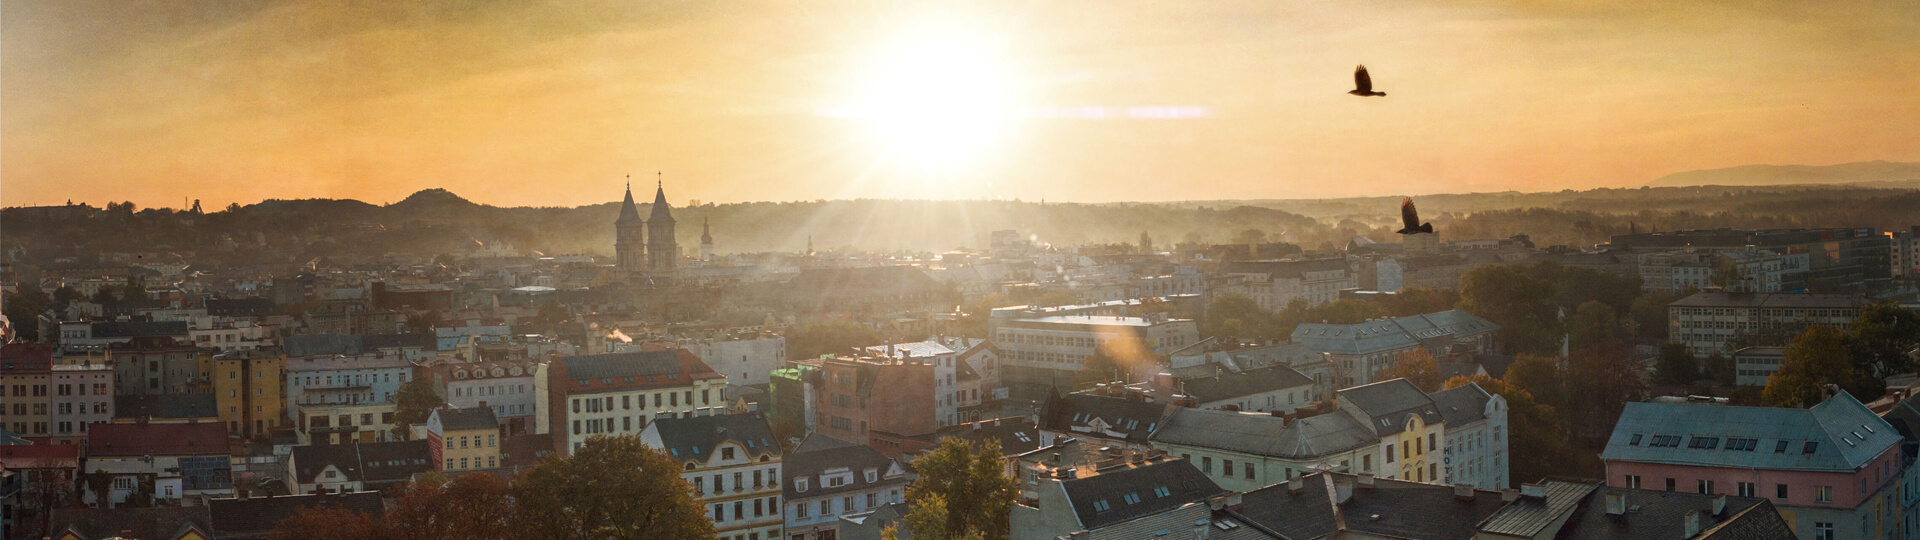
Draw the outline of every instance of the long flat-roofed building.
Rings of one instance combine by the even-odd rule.
[[[1752,249],[1768,250],[1787,256],[1806,254],[1808,267],[1804,273],[1791,273],[1791,279],[1781,283],[1782,290],[1804,290],[1820,292],[1863,289],[1867,280],[1889,278],[1891,266],[1891,238],[1870,228],[1831,228],[1827,229],[1780,229],[1758,230],[1728,229],[1692,230],[1616,235],[1611,238],[1611,248],[1640,252],[1686,250],[1717,252],[1743,252]]]
[[[688,418],[700,413],[711,415],[725,412],[726,377],[714,371],[688,350],[668,350],[566,357],[539,366],[544,372],[544,377],[535,377],[537,395],[546,395],[548,400],[536,403],[547,423],[541,426],[553,435],[557,451],[568,455],[593,435],[629,435],[642,433],[653,420],[661,418]]]
[[[1102,349],[1113,356],[1163,355],[1198,341],[1198,331],[1195,322],[1188,319],[1174,319],[1159,315],[1142,317],[1079,315],[1064,315],[996,321],[990,331],[990,340],[1002,351],[1003,377],[1007,382],[1069,387],[1089,356]]]
[[[1863,293],[1755,293],[1714,291],[1698,293],[1669,304],[1668,340],[1686,344],[1694,355],[1703,357],[1714,352],[1724,352],[1729,342],[1738,336],[1749,335],[1770,330],[1791,329],[1811,325],[1824,325],[1846,328],[1870,301]]]

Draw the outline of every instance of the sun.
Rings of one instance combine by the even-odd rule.
[[[838,108],[835,115],[859,120],[872,145],[890,161],[919,167],[954,168],[977,163],[1005,133],[1011,116],[1009,108],[1011,85],[995,42],[987,36],[950,25],[920,25],[897,32],[869,50],[855,78],[852,106]]]

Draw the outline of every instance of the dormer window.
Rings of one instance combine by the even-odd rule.
[[[865,470],[865,481],[869,483],[873,483],[878,481],[878,470],[870,468]]]
[[[722,459],[726,460],[730,460],[734,459],[735,452],[733,447],[727,447],[722,449]]]
[[[803,492],[807,491],[809,482],[806,478],[795,478],[794,484],[796,492]]]

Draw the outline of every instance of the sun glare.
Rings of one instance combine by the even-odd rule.
[[[1007,128],[1009,84],[994,43],[983,36],[950,27],[920,28],[902,32],[873,48],[858,78],[852,106],[839,109],[837,115],[862,120],[874,144],[888,160],[912,166],[951,169],[979,161]]]

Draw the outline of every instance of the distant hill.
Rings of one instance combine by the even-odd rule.
[[[1716,185],[1727,186],[1798,185],[1856,183],[1913,180],[1920,180],[1920,163],[1872,161],[1823,166],[1791,165],[1750,165],[1718,169],[1688,171],[1666,175],[1647,184],[1653,187],[1702,186]]]

